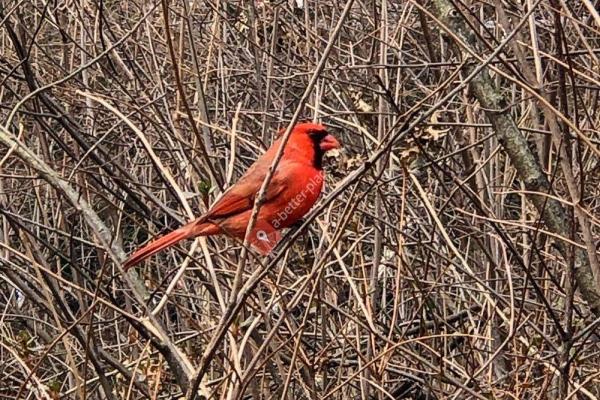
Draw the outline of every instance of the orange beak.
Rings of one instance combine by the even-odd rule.
[[[320,142],[319,147],[325,152],[326,152],[330,150],[340,148],[341,146],[337,139],[333,136],[331,134],[327,134]]]

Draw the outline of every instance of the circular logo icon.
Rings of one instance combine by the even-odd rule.
[[[259,230],[258,232],[257,230],[256,237],[261,241],[263,241],[268,242],[269,240],[267,235],[265,231]]]

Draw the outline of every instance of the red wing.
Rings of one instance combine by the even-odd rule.
[[[253,208],[256,196],[265,177],[269,166],[263,159],[259,159],[234,186],[227,190],[224,194],[211,208],[205,216],[209,219],[221,219],[247,211]],[[284,175],[280,171],[285,170],[282,167],[283,162],[281,162],[274,174],[265,195],[265,201],[271,200],[283,192],[288,186]]]

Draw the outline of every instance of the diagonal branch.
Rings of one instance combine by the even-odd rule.
[[[500,143],[508,155],[528,191],[541,194],[531,194],[529,198],[543,218],[550,231],[564,237],[569,237],[574,222],[569,216],[562,204],[555,197],[544,195],[552,192],[552,187],[542,168],[510,113],[507,100],[493,82],[486,67],[469,84],[471,91],[480,104],[497,135]],[[571,248],[565,241],[557,241],[557,247],[562,257],[568,262],[573,259],[575,267],[575,277],[582,294],[594,314],[600,315],[600,289],[597,284],[587,254],[580,248]],[[451,3],[446,0],[434,0],[434,13],[450,32],[457,43],[464,44],[474,47],[476,43],[476,39],[467,25]],[[472,51],[468,51],[461,46],[462,55],[469,58]],[[474,65],[466,64],[465,70],[468,74],[474,70]]]
[[[14,149],[14,153],[30,167],[37,171],[41,177],[57,190],[62,193],[75,208],[81,212],[86,222],[101,245],[107,252],[119,270],[137,302],[143,309],[146,316],[141,320],[142,324],[131,324],[145,336],[150,336],[158,350],[162,353],[174,374],[182,391],[186,392],[194,368],[184,353],[176,347],[156,317],[153,316],[146,304],[148,294],[143,283],[134,270],[125,272],[122,267],[122,261],[127,257],[117,241],[112,240],[110,231],[84,198],[76,191],[55,171],[43,160],[38,157],[34,152],[22,143],[12,134],[3,127],[0,127],[0,142],[9,148]]]

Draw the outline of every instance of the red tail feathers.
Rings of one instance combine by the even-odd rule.
[[[218,233],[219,229],[217,226],[211,223],[198,223],[197,219],[165,235],[160,237],[147,245],[135,251],[126,261],[123,265],[124,270],[126,271],[131,267],[160,251],[176,244],[182,240],[202,235],[209,235]]]

